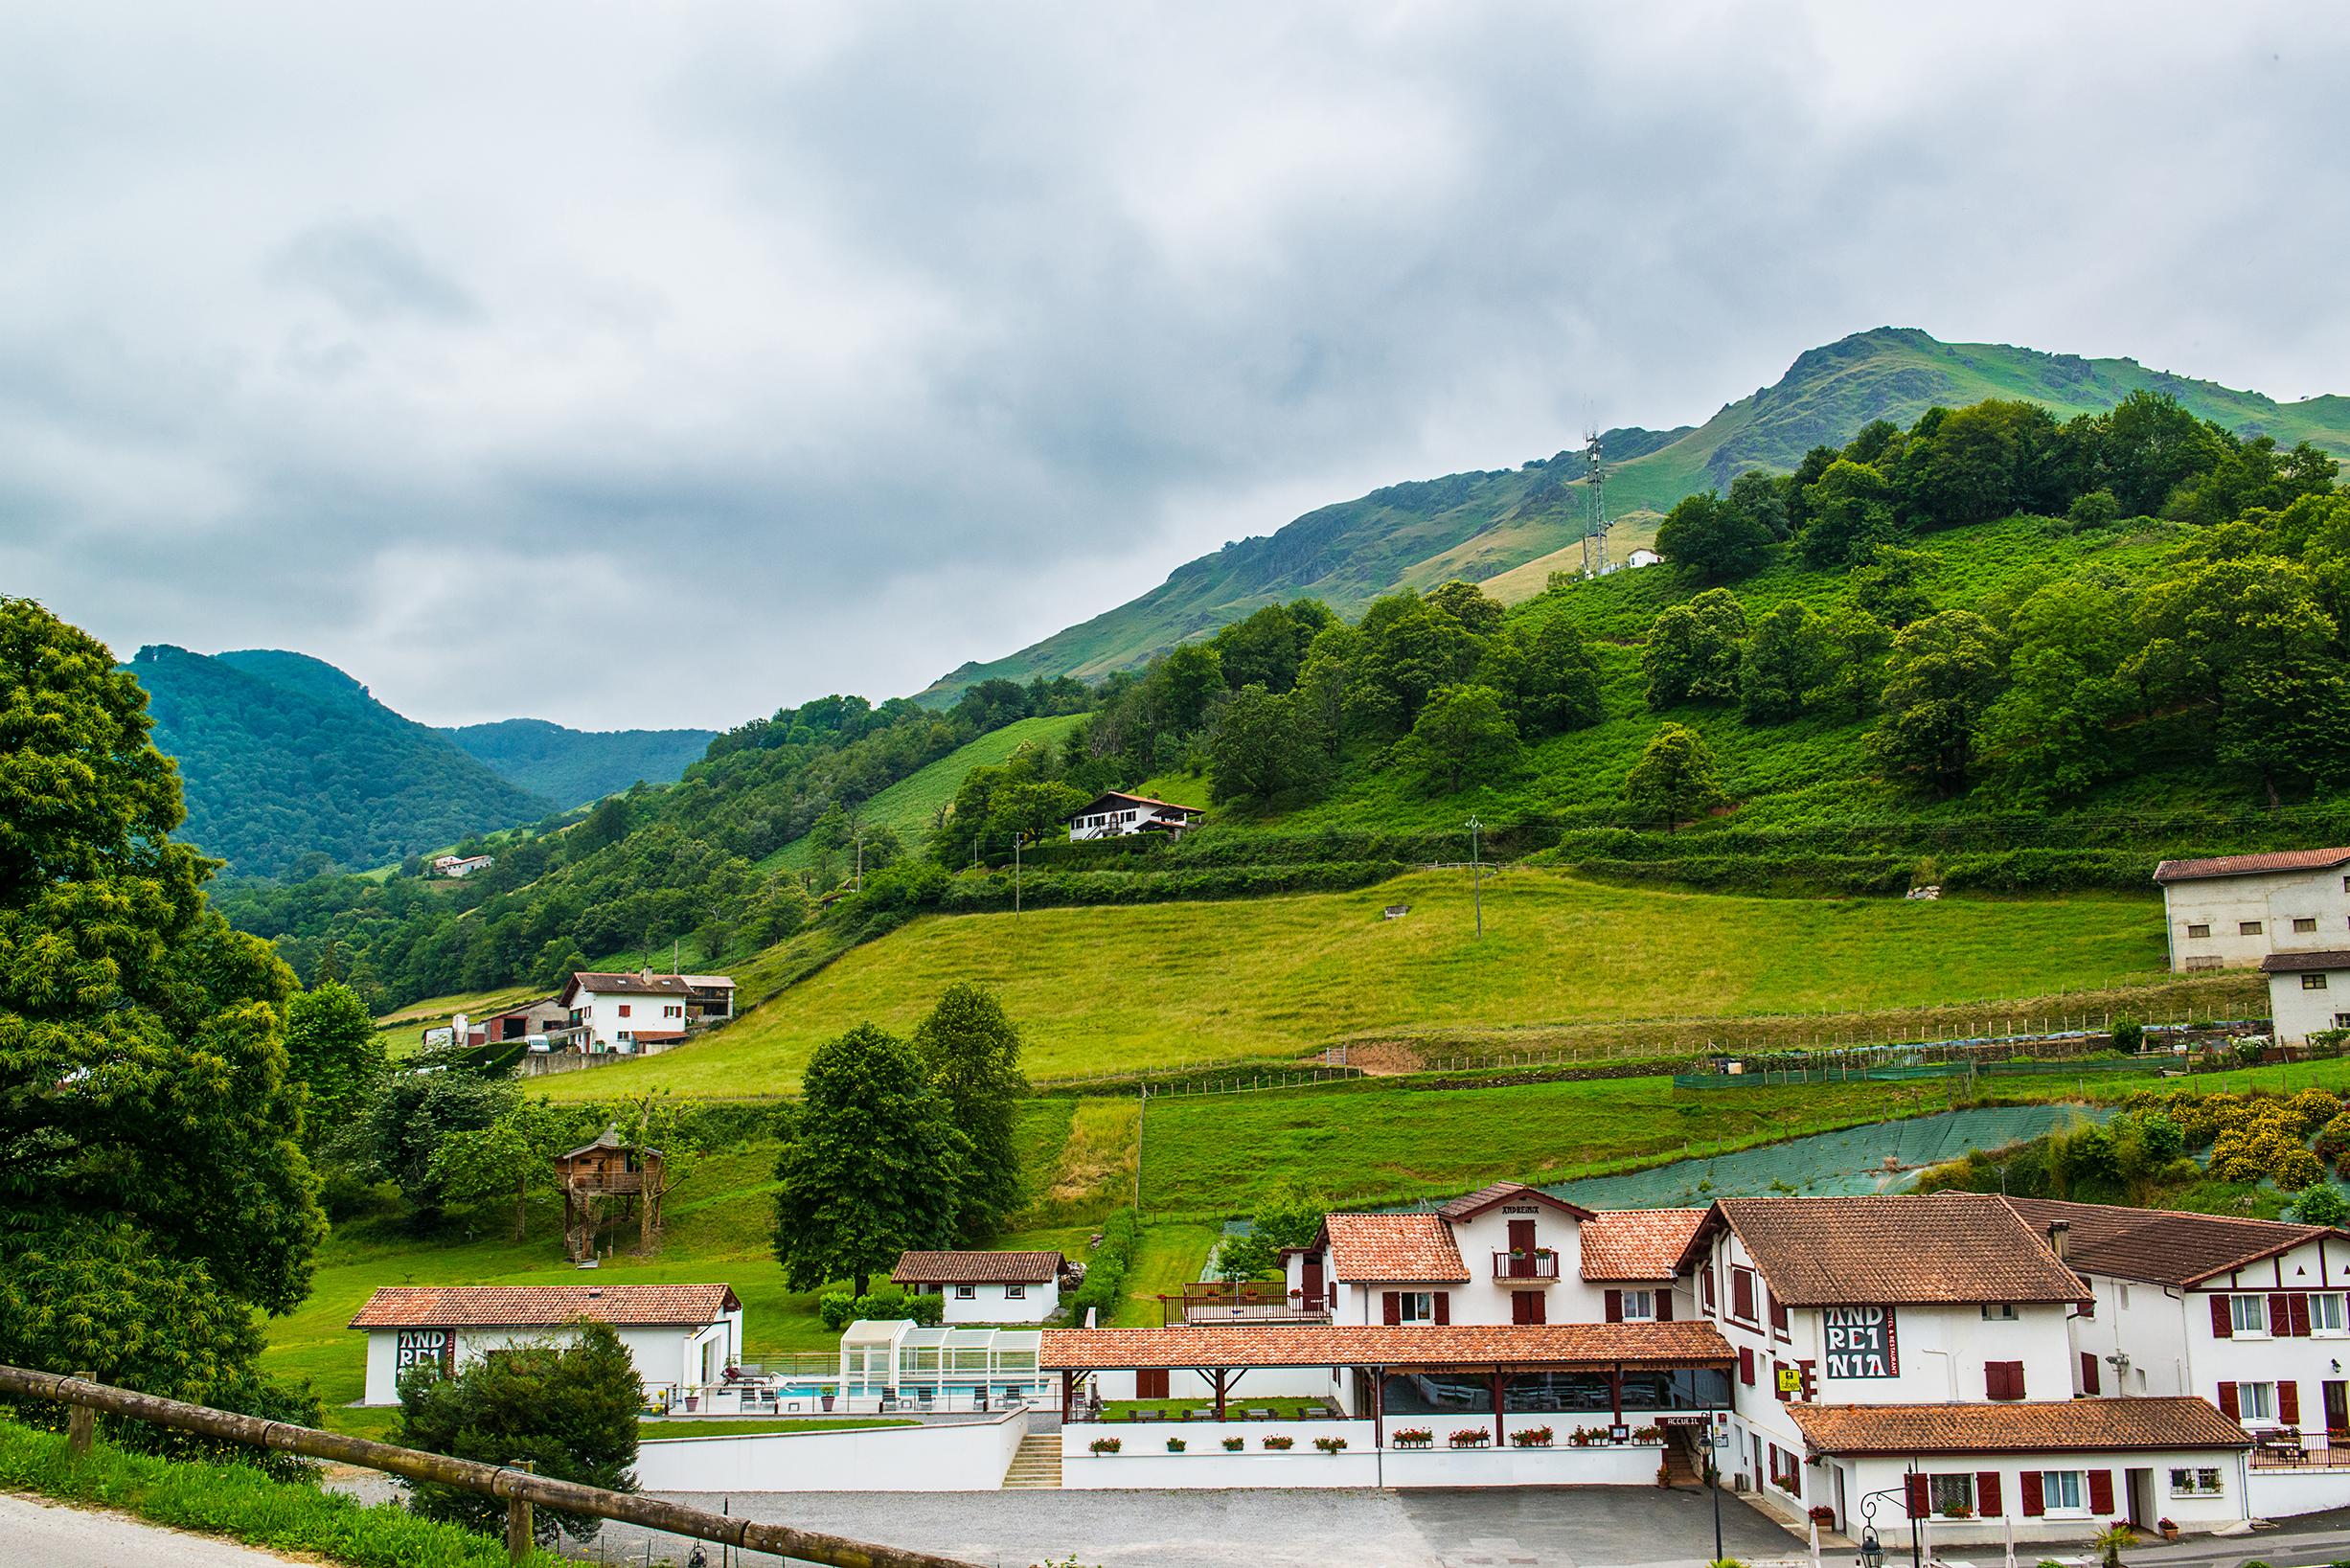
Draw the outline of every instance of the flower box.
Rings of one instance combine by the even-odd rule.
[[[1349,1443],[1345,1437],[1318,1437],[1313,1440],[1314,1448],[1326,1454],[1335,1455],[1347,1449]]]
[[[1489,1429],[1477,1428],[1457,1430],[1450,1434],[1449,1443],[1453,1448],[1484,1447],[1490,1443],[1493,1435]]]
[[[1266,1436],[1262,1441],[1262,1444],[1265,1449],[1272,1451],[1287,1451],[1293,1447],[1294,1439],[1287,1435]]]
[[[1089,1446],[1092,1453],[1097,1456],[1114,1455],[1120,1452],[1122,1447],[1122,1440],[1117,1437],[1102,1437],[1093,1439]]]
[[[1554,1439],[1553,1429],[1547,1425],[1533,1428],[1519,1429],[1511,1433],[1511,1443],[1519,1447],[1538,1447],[1546,1448],[1552,1445]]]
[[[1166,1441],[1167,1451],[1171,1453],[1181,1453],[1186,1451],[1187,1444],[1185,1439],[1171,1436]]]
[[[1430,1430],[1419,1428],[1403,1428],[1397,1430],[1390,1435],[1391,1443],[1398,1448],[1426,1448],[1432,1444],[1433,1435]]]

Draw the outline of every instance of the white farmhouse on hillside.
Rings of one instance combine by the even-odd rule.
[[[2163,890],[2171,968],[2177,972],[2258,966],[2272,952],[2323,950],[2350,945],[2350,847],[2161,861],[2153,877]]]
[[[668,974],[581,971],[572,974],[558,1001],[568,1011],[570,1043],[593,1054],[631,1054],[662,1049],[685,1038],[689,1024],[702,1020],[696,984],[723,978]],[[724,982],[725,1015],[731,1014],[732,982]]]
[[[491,1352],[516,1343],[553,1343],[568,1338],[570,1326],[582,1319],[609,1324],[631,1355],[650,1398],[667,1403],[665,1396],[719,1384],[742,1357],[742,1307],[728,1284],[666,1285],[465,1286],[387,1286],[377,1288],[348,1326],[368,1335],[364,1402],[373,1406],[399,1402],[398,1377],[412,1364],[437,1363],[450,1375]]]
[[[1200,820],[1204,813],[1200,809],[1112,790],[1102,794],[1072,816],[1067,824],[1071,842],[1151,831],[1178,834]]]
[[[1049,1251],[908,1251],[901,1254],[891,1279],[912,1294],[936,1294],[943,1299],[945,1324],[1030,1324],[1041,1322],[1059,1307],[1059,1280],[1065,1261],[1060,1253]]]
[[[487,854],[462,856],[451,853],[437,856],[430,863],[429,871],[432,875],[452,878],[462,878],[490,867],[493,862],[493,857]]]

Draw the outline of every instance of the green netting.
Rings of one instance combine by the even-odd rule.
[[[1716,1156],[1692,1158],[1645,1170],[1554,1185],[1547,1192],[1591,1208],[1697,1207],[1722,1196],[1768,1195],[1786,1192],[1812,1194],[1860,1194],[1902,1190],[1913,1182],[1919,1170],[1967,1153],[2036,1137],[2084,1117],[2101,1121],[2114,1113],[2111,1108],[2043,1104],[1974,1108],[1905,1121],[1877,1124]]]
[[[1676,1089],[1729,1089],[1768,1087],[1794,1083],[1858,1081],[1889,1081],[1963,1077],[2060,1076],[2082,1077],[2117,1074],[2152,1074],[2176,1070],[2177,1062],[2168,1055],[2108,1058],[2082,1058],[2064,1060],[1947,1062],[1859,1068],[1831,1067],[1760,1071],[1742,1074],[1677,1074],[1673,1077]]]

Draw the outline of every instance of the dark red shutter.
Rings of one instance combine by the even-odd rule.
[[[2002,1513],[2001,1481],[2000,1473],[1993,1469],[1976,1473],[1976,1514],[1981,1517],[1997,1517]]]
[[[1791,1392],[1783,1386],[1778,1375],[1784,1365],[1775,1355],[1771,1360],[1772,1381],[1772,1390],[1776,1398],[1783,1402],[1791,1402]]]
[[[1671,1288],[1667,1286],[1658,1289],[1654,1294],[1654,1312],[1655,1320],[1661,1322],[1673,1322],[1673,1296]]]
[[[1385,1325],[1393,1326],[1401,1324],[1401,1309],[1400,1291],[1387,1291],[1382,1293],[1381,1302],[1382,1321]]]
[[[1905,1503],[1908,1513],[1914,1517],[1926,1517],[1930,1511],[1929,1493],[1928,1476],[1911,1471],[1904,1476]]]
[[[2088,1476],[2090,1512],[2099,1517],[2110,1516],[2114,1508],[2113,1473],[2109,1469],[2090,1470]]]
[[[2093,1352],[2082,1352],[2080,1355],[2082,1387],[2085,1394],[2093,1396],[2100,1394],[2100,1372],[2098,1360]]]
[[[2216,1294],[2210,1297],[2212,1334],[2218,1338],[2231,1338],[2233,1330],[2229,1297],[2224,1294]]]
[[[1611,1323],[1623,1322],[1623,1307],[1622,1293],[1620,1289],[1611,1288],[1605,1290],[1605,1321]]]
[[[2291,1333],[2290,1297],[2284,1293],[2270,1293],[2268,1299],[2269,1331],[2272,1336],[2282,1337]]]
[[[1715,1308],[1717,1302],[1717,1282],[1714,1264],[1710,1261],[1704,1265],[1701,1276],[1703,1299],[1701,1305],[1709,1312]]]
[[[2019,1497],[2021,1513],[2029,1518],[2044,1515],[2044,1509],[2042,1472],[2036,1469],[2025,1469],[2019,1475]]]
[[[2276,1384],[2278,1419],[2281,1424],[2288,1426],[2298,1426],[2300,1420],[2300,1413],[2297,1381],[2281,1380]]]
[[[1449,1292],[1446,1291],[1433,1292],[1434,1323],[1440,1326],[1450,1324]]]
[[[1743,1268],[1734,1268],[1732,1272],[1732,1315],[1742,1321],[1754,1322],[1753,1279],[1752,1271]]]
[[[1529,1323],[1535,1325],[1546,1324],[1546,1295],[1540,1291],[1524,1292],[1529,1302]]]
[[[2218,1385],[2218,1404],[2224,1416],[2232,1420],[2240,1420],[2241,1412],[2237,1385],[2233,1382],[2223,1382]]]
[[[2290,1332],[2295,1337],[2309,1337],[2312,1332],[2311,1311],[2309,1304],[2309,1296],[2305,1293],[2295,1293],[2290,1297]]]
[[[1753,1386],[1756,1380],[1754,1352],[1751,1348],[1743,1346],[1738,1349],[1739,1368],[1741,1382],[1746,1386]],[[2232,1401],[2232,1389],[2229,1396]]]

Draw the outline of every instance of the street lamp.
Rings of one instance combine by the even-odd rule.
[[[1859,1545],[1860,1560],[1863,1568],[1882,1568],[1884,1554],[1882,1546],[1872,1524],[1864,1527],[1863,1535]]]

